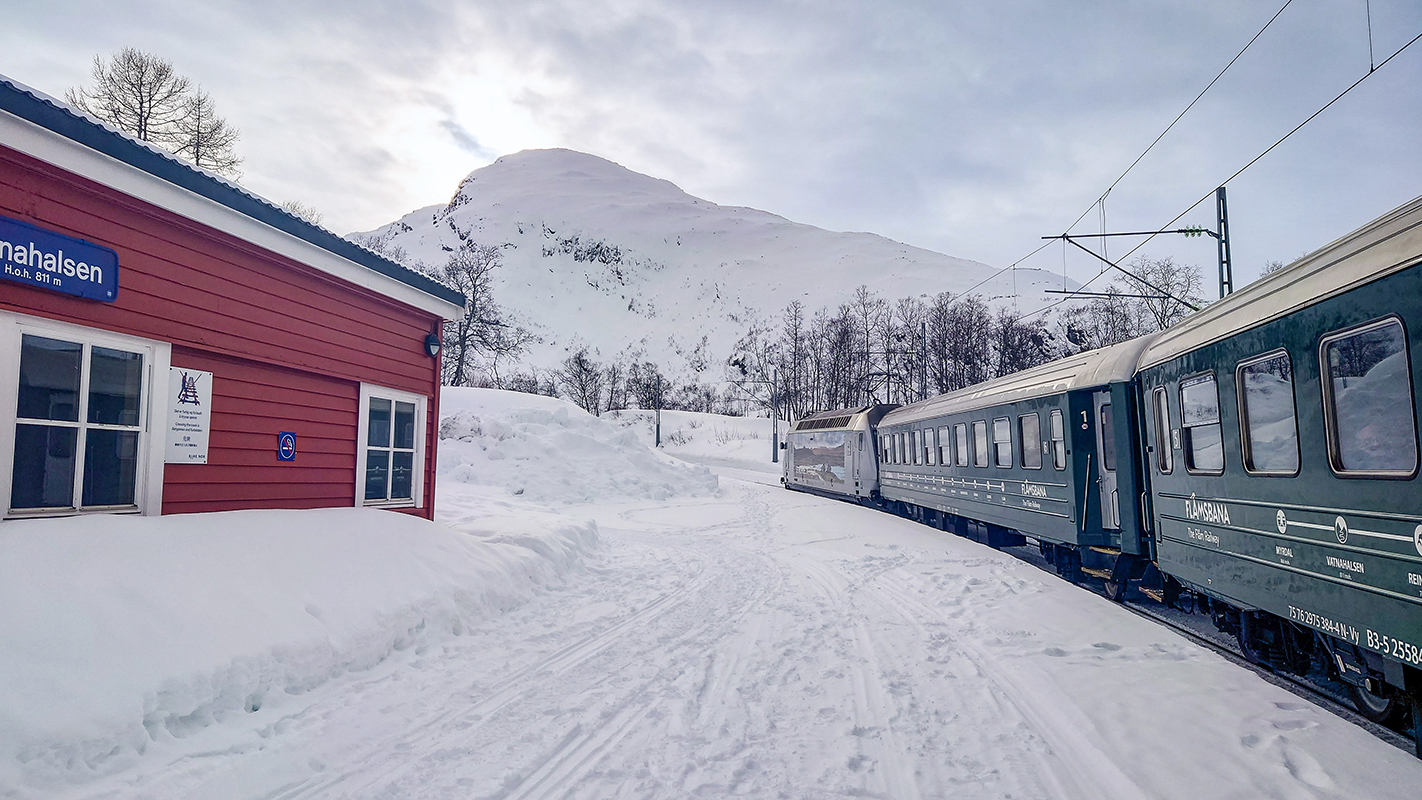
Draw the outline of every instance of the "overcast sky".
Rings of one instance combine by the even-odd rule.
[[[229,1],[46,2],[10,3],[0,34],[0,72],[55,96],[88,82],[92,58],[130,45],[160,55],[211,93],[221,114],[240,129],[245,186],[274,201],[299,200],[322,210],[327,225],[340,233],[377,227],[416,208],[448,200],[462,177],[503,154],[530,148],[565,147],[599,155],[720,204],[752,206],[832,230],[868,231],[950,254],[1006,267],[1073,223],[1278,10],[1285,0],[1156,0],[1080,2],[923,2],[564,0],[248,3]],[[1409,0],[1294,0],[1276,22],[1110,195],[1105,205],[1108,230],[1161,227],[1370,70],[1368,13],[1376,63],[1422,32],[1422,4]],[[1422,43],[1417,43],[1228,185],[1237,282],[1248,283],[1267,260],[1290,260],[1422,193]],[[1200,264],[1214,287],[1213,241],[1174,237],[1140,251]],[[1055,244],[1022,264],[1061,272],[1064,248]],[[1177,224],[1214,224],[1213,202],[1201,205]],[[1086,257],[1071,256],[1065,266],[1080,281],[1097,272]],[[1100,212],[1094,209],[1075,231],[1100,230]]]

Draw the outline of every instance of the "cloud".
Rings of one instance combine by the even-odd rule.
[[[90,57],[131,43],[161,53],[211,91],[223,113],[242,129],[248,186],[281,199],[300,198],[323,209],[332,225],[367,229],[449,196],[465,174],[505,152],[559,146],[595,153],[720,203],[750,205],[832,229],[865,230],[1000,265],[1018,258],[1083,213],[1278,8],[1276,3],[1196,0],[1055,2],[727,0],[694,3],[606,0],[297,4],[260,16],[246,2],[138,2],[122,9],[57,0],[20,6],[0,36],[13,76],[54,94],[84,79]],[[1107,225],[1155,227],[1204,194],[1368,69],[1366,25],[1355,0],[1321,0],[1292,7],[1108,198]],[[1422,105],[1400,101],[1417,95],[1419,45],[1230,185],[1237,260],[1243,270],[1323,243],[1414,195],[1422,156],[1411,144],[1422,121]],[[1422,28],[1422,8],[1409,0],[1373,0],[1374,44],[1379,60]]]

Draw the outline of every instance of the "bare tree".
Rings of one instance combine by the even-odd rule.
[[[661,409],[667,407],[671,385],[654,362],[634,362],[628,370],[627,387],[632,400],[641,409]]]
[[[604,380],[605,374],[600,364],[591,357],[587,347],[583,346],[565,360],[561,369],[554,372],[561,387],[572,402],[595,416],[600,416],[603,409],[602,404]]]
[[[88,89],[70,89],[65,93],[67,102],[118,129],[139,139],[168,147],[173,143],[173,125],[186,113],[185,102],[191,89],[190,80],[176,73],[170,62],[151,54],[126,46],[106,62],[96,55],[90,71],[95,85]]]
[[[92,88],[69,88],[64,96],[67,102],[119,130],[187,159],[199,167],[234,179],[240,176],[237,167],[242,161],[232,151],[240,133],[217,114],[211,96],[176,71],[170,61],[127,46],[105,61],[96,55],[91,68]]]
[[[450,248],[446,263],[438,268],[424,268],[428,274],[461,292],[467,298],[463,316],[445,323],[443,334],[443,381],[445,385],[458,386],[472,385],[483,367],[492,371],[493,384],[499,384],[499,370],[503,362],[523,352],[535,337],[524,329],[503,320],[501,310],[493,299],[492,274],[501,265],[501,251],[498,247],[479,244],[468,231],[459,231],[451,221],[450,226],[459,237],[459,246]]]
[[[325,215],[314,207],[299,200],[288,200],[280,204],[281,208],[294,215],[314,225],[321,225]],[[368,243],[367,239],[371,241],[379,241],[377,237],[368,237],[364,238],[357,236],[354,240],[368,248],[384,255],[390,256]],[[391,258],[399,263],[400,259]]]
[[[1163,330],[1193,312],[1187,303],[1202,307],[1205,302],[1201,294],[1204,280],[1198,266],[1177,264],[1169,257],[1154,259],[1141,256],[1128,264],[1132,273],[1139,278],[1123,277],[1126,289],[1120,293],[1142,295],[1137,300],[1153,322],[1156,330]]]
[[[239,132],[216,113],[214,103],[207,92],[198,87],[183,100],[182,113],[173,124],[173,151],[203,169],[232,178],[241,177],[238,168],[242,161],[234,152],[234,147],[240,136]],[[311,222],[319,224],[321,215],[315,211],[317,218]]]

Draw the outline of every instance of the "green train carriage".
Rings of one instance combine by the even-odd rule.
[[[1421,198],[1263,279],[1155,337],[1141,355],[1137,385],[1156,559],[1161,572],[1203,597],[1219,626],[1237,635],[1247,656],[1282,669],[1305,672],[1313,655],[1325,655],[1338,675],[1352,686],[1359,709],[1376,720],[1399,718],[1407,702],[1422,696],[1422,489],[1418,477],[1418,400],[1422,390],[1422,204]]]
[[[1073,356],[893,410],[880,421],[880,493],[900,513],[997,547],[1023,544],[1025,533],[1040,542],[1044,554],[1067,578],[1077,579],[1081,570],[1105,579],[1109,592],[1118,596],[1130,578],[1139,576],[1149,564],[1148,539],[1142,526],[1142,490],[1131,385],[1138,357],[1152,337],[1142,338]]]

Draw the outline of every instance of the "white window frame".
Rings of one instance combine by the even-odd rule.
[[[171,344],[59,321],[0,311],[0,431],[8,432],[0,438],[0,511],[5,519],[16,519],[103,514],[136,514],[149,516],[161,514],[167,418],[168,376],[171,363]],[[143,354],[146,361],[143,379],[135,483],[134,507],[108,507],[79,510],[82,497],[75,497],[75,506],[67,509],[10,510],[17,419],[21,337],[26,334]],[[76,474],[82,474],[82,460],[76,460]]]
[[[369,384],[361,383],[357,423],[358,427],[354,504],[358,507],[391,508],[412,508],[423,509],[425,505],[425,488],[424,483],[428,465],[427,441],[428,435],[427,415],[428,399],[425,395]],[[409,402],[415,405],[415,441],[412,483],[412,499],[385,500],[365,500],[365,482],[367,463],[370,401],[372,397],[392,400],[392,436],[393,432],[393,402]]]

